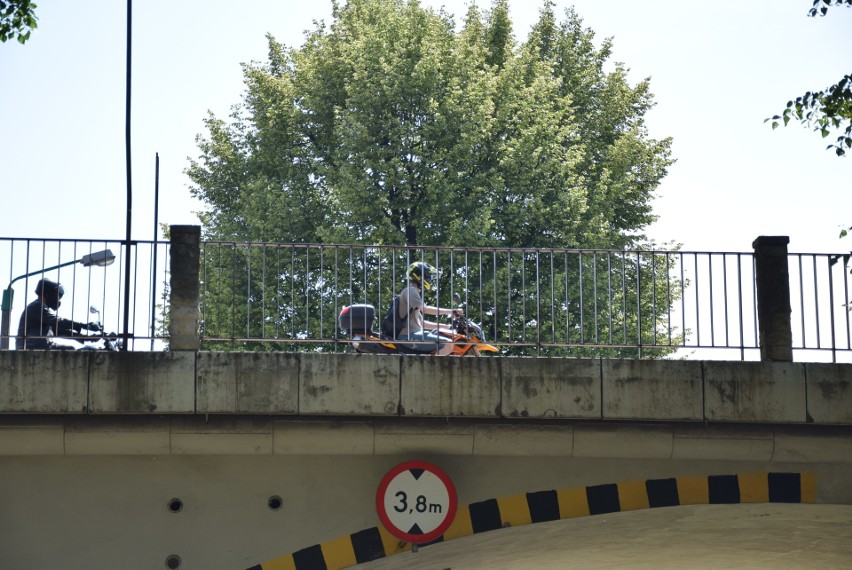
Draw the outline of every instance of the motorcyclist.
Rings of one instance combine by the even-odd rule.
[[[84,329],[91,331],[101,331],[102,327],[97,323],[83,323],[59,317],[56,312],[61,304],[60,300],[64,294],[64,287],[59,283],[46,279],[40,279],[37,284],[35,290],[37,299],[29,304],[21,315],[16,342],[16,349],[50,349],[49,336],[73,336],[80,333]]]
[[[403,344],[408,348],[421,352],[428,353],[435,352],[436,355],[447,355],[453,352],[453,345],[446,336],[437,333],[441,330],[452,333],[451,327],[434,322],[424,320],[424,314],[434,316],[451,315],[455,312],[460,314],[462,309],[449,309],[426,305],[423,299],[423,291],[431,291],[433,282],[438,276],[437,270],[426,262],[416,262],[409,265],[407,287],[401,291],[399,298],[399,315],[401,319],[408,315],[403,328],[398,335],[398,340],[430,341],[427,343]]]

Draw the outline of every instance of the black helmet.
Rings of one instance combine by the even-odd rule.
[[[35,292],[38,296],[43,297],[46,304],[51,308],[55,310],[59,308],[59,301],[64,294],[64,287],[60,284],[47,279],[40,279],[36,286]]]
[[[409,280],[420,284],[425,291],[431,291],[431,282],[438,277],[438,270],[427,263],[421,262],[416,262],[409,265],[408,276]]]

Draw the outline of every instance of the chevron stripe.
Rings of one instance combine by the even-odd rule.
[[[625,482],[566,489],[540,491],[477,502],[459,508],[452,525],[434,543],[502,528],[568,518],[652,508],[702,504],[768,503],[814,503],[816,496],[816,477],[814,473],[764,473],[700,476]],[[410,544],[400,542],[382,527],[372,527],[367,529],[298,551],[252,567],[247,570],[336,570],[411,550]]]

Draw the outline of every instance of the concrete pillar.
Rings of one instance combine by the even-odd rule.
[[[790,289],[788,265],[789,236],[760,236],[753,243],[755,262],[760,353],[762,361],[780,361],[789,362],[793,360],[792,343]]]
[[[170,305],[169,320],[170,350],[199,350],[200,346],[199,332],[200,278],[200,226],[174,225],[170,227]]]

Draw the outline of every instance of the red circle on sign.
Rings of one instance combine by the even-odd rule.
[[[441,536],[453,522],[457,508],[457,496],[455,488],[449,476],[442,470],[433,464],[425,461],[415,460],[402,463],[391,469],[382,479],[376,492],[376,508],[380,519],[385,528],[395,537],[403,541],[414,544],[418,544],[430,542]],[[447,495],[446,513],[442,513],[443,518],[435,528],[421,533],[410,533],[411,528],[401,528],[392,521],[385,504],[386,494],[395,490],[391,485],[400,476],[409,471],[419,471],[428,473],[436,477],[442,483]],[[425,497],[421,504],[425,507],[427,503]],[[400,490],[396,495],[403,494]],[[437,506],[430,503],[429,507]],[[411,511],[412,515],[414,511],[412,507]]]

